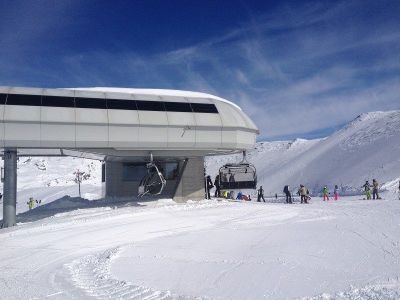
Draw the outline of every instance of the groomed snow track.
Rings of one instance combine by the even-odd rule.
[[[119,253],[119,248],[115,248],[96,255],[88,255],[83,258],[75,260],[71,263],[65,265],[71,274],[73,284],[83,290],[87,295],[95,297],[97,299],[136,299],[151,300],[174,299],[184,299],[180,297],[172,297],[170,292],[165,292],[155,291],[150,288],[143,287],[131,284],[124,281],[120,281],[112,278],[110,272],[111,260]]]

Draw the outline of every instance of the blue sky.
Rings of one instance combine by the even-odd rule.
[[[207,92],[226,98],[236,103],[251,116],[261,130],[260,141],[299,137],[311,138],[325,136],[361,113],[370,111],[400,109],[400,1],[239,1],[174,0],[90,1],[0,1],[0,85],[50,87],[108,86],[180,89]]]

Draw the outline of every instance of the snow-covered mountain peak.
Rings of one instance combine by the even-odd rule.
[[[266,192],[271,194],[280,193],[286,184],[295,187],[302,183],[308,186],[311,191],[318,192],[322,186],[327,185],[332,188],[336,184],[343,187],[343,190],[359,190],[364,180],[376,178],[381,184],[390,182],[400,177],[400,159],[398,155],[400,148],[400,111],[392,111],[382,112],[378,111],[362,114],[337,132],[326,138],[313,140],[297,139],[289,141],[259,142],[253,151],[248,151],[248,159],[257,167],[259,184],[263,186]],[[228,156],[211,158],[207,160],[207,170],[208,174],[215,176],[220,165],[233,159]]]
[[[399,138],[400,126],[400,111],[393,111],[383,112],[380,111],[376,112],[370,112],[361,115],[351,122],[336,134],[343,137],[341,144],[343,149],[351,149],[356,148],[362,145],[366,145],[376,143],[380,141],[386,144],[386,141],[395,138]]]
[[[400,112],[399,110],[395,110],[393,111],[379,111],[363,113],[347,124],[343,129],[346,129],[365,125],[365,123],[371,123],[378,122],[382,120],[398,122],[400,118]]]
[[[297,138],[291,141],[287,142],[287,149],[293,149],[304,146],[305,145],[310,142],[310,140],[299,138]]]

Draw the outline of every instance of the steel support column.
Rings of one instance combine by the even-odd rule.
[[[17,185],[17,153],[16,149],[6,149],[4,152],[4,174],[3,197],[3,222],[2,227],[10,227],[16,225],[16,207]]]

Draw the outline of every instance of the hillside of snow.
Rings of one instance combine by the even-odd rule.
[[[336,183],[345,192],[359,192],[365,181],[375,179],[386,189],[393,190],[397,188],[400,177],[400,111],[390,111],[386,112],[375,112],[363,114],[332,135],[324,139],[310,140],[297,139],[292,141],[258,142],[254,150],[248,151],[247,160],[256,166],[258,173],[258,181],[268,194],[282,193],[284,185],[290,185],[293,191],[300,184],[304,184],[315,194],[319,192],[324,185],[328,185],[332,190]],[[208,157],[206,161],[207,174],[215,176],[220,166],[227,162],[237,162],[241,161],[241,155]]]
[[[78,169],[82,174],[82,183],[85,184],[101,185],[101,161],[71,157],[20,157],[17,164],[18,172],[18,180],[17,185],[19,190],[22,190],[30,188],[42,187],[65,186],[76,185],[76,177],[75,173]]]
[[[75,197],[79,196],[79,192],[75,173],[78,169],[82,174],[81,191],[81,196],[87,199],[97,199],[102,196],[101,183],[101,161],[71,157],[19,157],[17,164],[17,170],[18,174],[17,181],[17,213],[21,213],[28,210],[27,200],[32,197],[36,200],[40,200],[42,205],[58,199],[66,195]],[[2,219],[3,208],[2,199],[0,199],[0,215]],[[3,186],[1,182],[0,187],[2,192]]]

